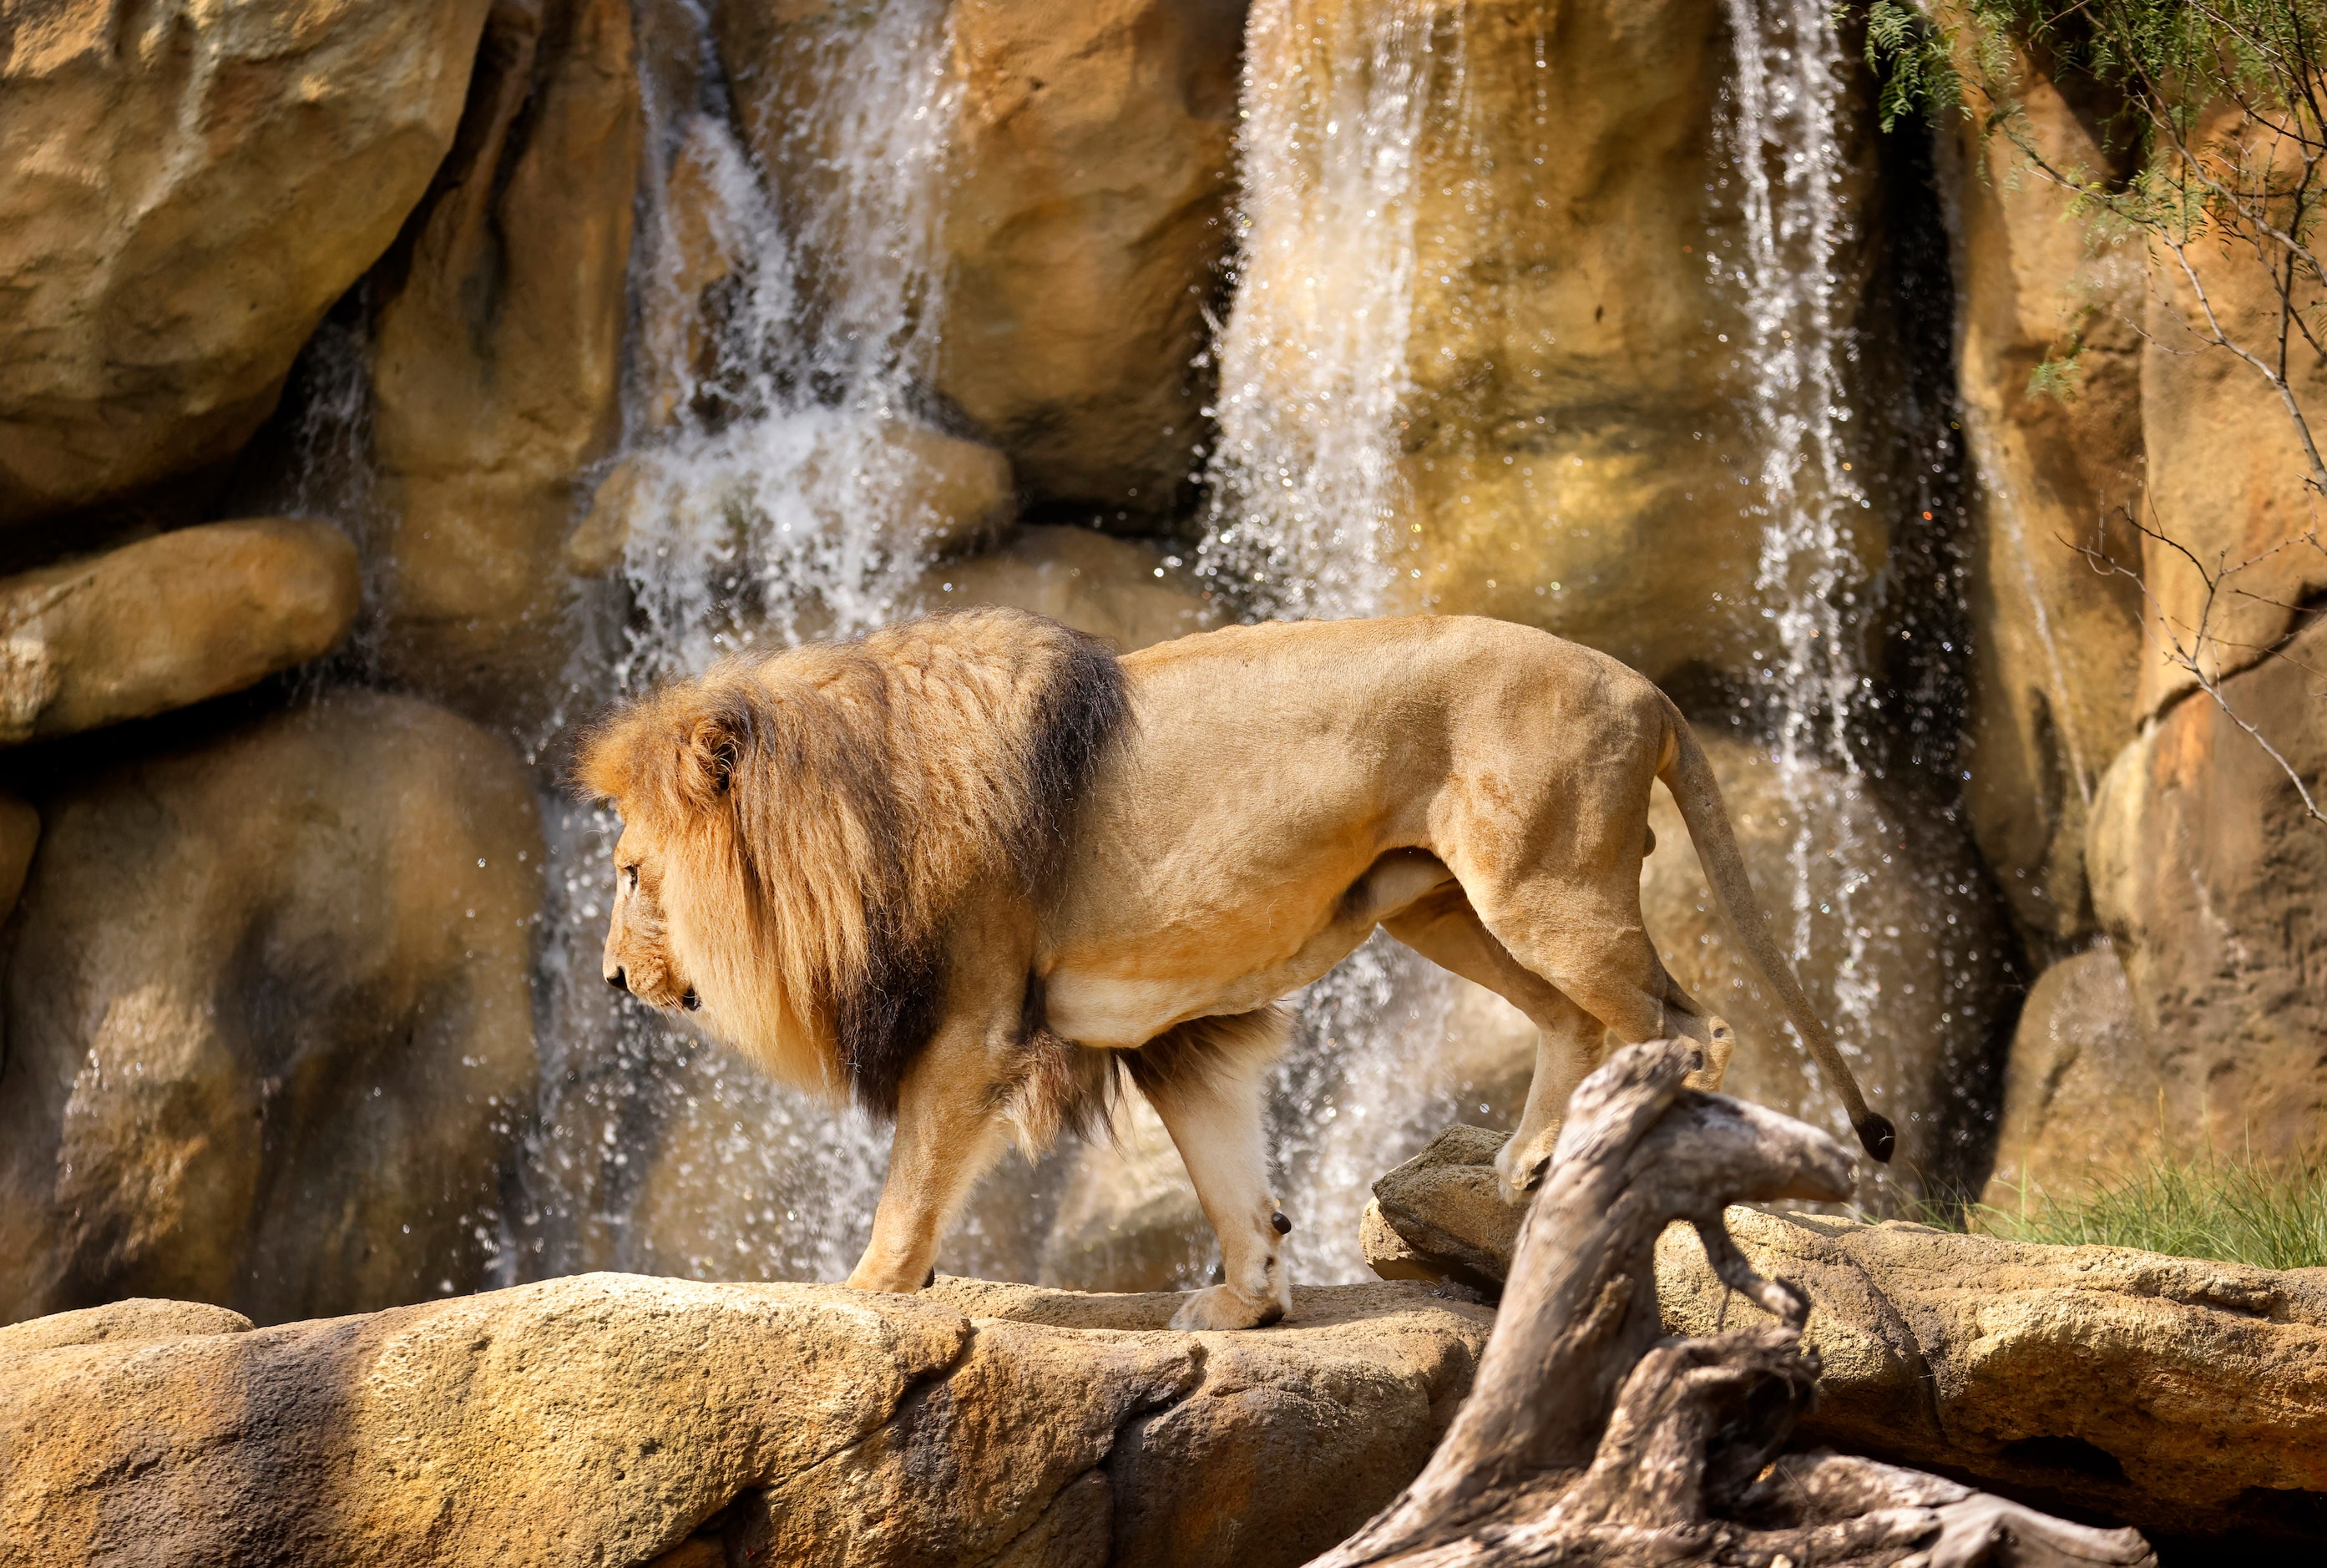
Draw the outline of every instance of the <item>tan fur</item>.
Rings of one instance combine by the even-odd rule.
[[[607,971],[659,1007],[699,994],[705,1023],[794,1082],[855,1087],[897,1122],[890,1175],[856,1285],[917,1289],[955,1204],[1007,1137],[1037,1146],[1096,1100],[1120,1060],[1170,1128],[1222,1244],[1226,1283],[1194,1298],[1179,1321],[1203,1328],[1270,1321],[1290,1301],[1259,1120],[1266,1063],[1285,1036],[1276,1000],[1323,973],[1378,927],[1528,1012],[1541,1033],[1536,1087],[1500,1169],[1514,1200],[1539,1180],[1568,1091],[1597,1060],[1605,1039],[1693,1038],[1717,1081],[1731,1039],[1668,975],[1641,931],[1638,884],[1651,779],[1671,788],[1724,907],[1874,1148],[1886,1136],[1803,996],[1753,901],[1712,777],[1678,714],[1654,686],[1612,660],[1538,631],[1468,618],[1237,627],[1149,649],[1102,668],[1062,630],[1032,616],[994,611],[915,623],[855,643],[727,667],[627,709],[592,738],[581,776],[624,816]],[[886,1017],[896,1071],[889,1104],[867,1090],[864,993],[901,994],[923,1012]],[[1131,723],[1108,707],[1107,680],[1127,678]]]

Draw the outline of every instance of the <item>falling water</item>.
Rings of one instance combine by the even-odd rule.
[[[1234,306],[1219,337],[1219,437],[1209,467],[1207,526],[1197,568],[1258,618],[1341,618],[1379,612],[1388,578],[1388,545],[1411,505],[1400,467],[1400,411],[1413,392],[1406,360],[1417,257],[1416,182],[1422,140],[1432,119],[1461,103],[1460,29],[1444,27],[1447,7],[1411,4],[1313,8],[1287,0],[1256,0],[1248,23],[1236,221],[1241,256]],[[1299,1222],[1288,1246],[1296,1274],[1312,1283],[1370,1278],[1356,1240],[1371,1180],[1449,1119],[1430,1066],[1444,1036],[1448,985],[1442,973],[1380,934],[1298,999],[1296,1040],[1276,1078],[1272,1119],[1283,1205]],[[1290,53],[1303,67],[1270,69],[1265,61]]]
[[[1879,996],[1865,970],[1870,928],[1855,906],[1870,873],[1862,846],[1884,835],[1859,789],[1833,788],[1835,777],[1855,782],[1863,771],[1848,723],[1867,677],[1859,647],[1858,518],[1874,504],[1856,476],[1865,454],[1850,441],[1853,409],[1845,368],[1850,350],[1845,254],[1855,242],[1848,160],[1841,140],[1849,64],[1825,0],[1727,0],[1735,59],[1724,134],[1729,163],[1742,189],[1743,256],[1714,266],[1742,297],[1749,335],[1750,409],[1759,443],[1759,508],[1765,518],[1755,583],[1777,642],[1777,657],[1762,667],[1781,787],[1793,809],[1791,957],[1799,967],[1810,957],[1814,919],[1825,913],[1846,932],[1846,959],[1832,979],[1836,1037],[1846,1058],[1860,1059]],[[1830,878],[1818,860],[1843,868]]]
[[[897,613],[934,527],[912,430],[938,337],[939,188],[957,99],[942,0],[893,0],[790,26],[753,103],[730,103],[701,12],[691,14],[698,68],[645,82],[653,159],[633,278],[640,313],[623,441],[586,527],[621,542],[619,625],[583,658],[624,688],[703,667],[721,652],[869,629]],[[612,1001],[597,977],[614,821],[603,810],[554,807],[542,1105],[523,1192],[520,1273],[537,1276],[602,1265],[707,1277],[842,1278],[864,1244],[885,1162],[885,1140],[863,1115],[771,1084],[753,1067]],[[738,138],[737,125],[759,125],[782,160],[755,159]]]

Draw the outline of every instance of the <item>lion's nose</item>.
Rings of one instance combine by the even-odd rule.
[[[616,990],[625,992],[629,990],[625,971],[622,967],[618,966],[606,973],[605,977],[609,985]]]

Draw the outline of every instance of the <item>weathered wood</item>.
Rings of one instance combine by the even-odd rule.
[[[1826,1134],[1761,1106],[1683,1087],[1696,1055],[1684,1042],[1661,1041],[1622,1049],[1576,1090],[1545,1180],[1524,1224],[1502,1306],[1471,1395],[1426,1469],[1385,1511],[1311,1568],[1564,1565],[1737,1564],[1739,1568],[1955,1568],[2154,1563],[2139,1534],[2077,1526],[1937,1478],[1847,1455],[1782,1451],[1816,1398],[1817,1358],[1799,1340],[1810,1303],[1787,1282],[1758,1277],[1731,1240],[1721,1216],[1729,1202],[1844,1198],[1851,1190],[1851,1157]],[[1720,1279],[1779,1320],[1776,1324],[1701,1339],[1661,1340],[1652,1263],[1656,1239],[1674,1218],[1693,1224]]]

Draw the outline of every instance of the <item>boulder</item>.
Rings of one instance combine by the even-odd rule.
[[[1204,313],[1225,251],[1244,0],[955,0],[921,10],[944,14],[943,46],[935,29],[889,48],[950,50],[947,58],[908,61],[904,70],[942,70],[949,126],[941,150],[898,144],[873,150],[892,187],[859,212],[816,222],[901,221],[931,236],[937,351],[933,365],[914,367],[1003,450],[1033,499],[1081,505],[1135,525],[1168,516],[1182,499],[1201,437],[1200,359],[1208,341]],[[718,41],[748,141],[788,210],[839,211],[867,147],[838,143],[846,116],[830,112],[827,86],[836,53],[863,32],[853,10],[816,0],[787,6],[725,3],[714,8]],[[821,300],[848,295],[856,280],[836,273],[828,257],[800,256],[805,289]],[[899,61],[884,59],[845,68],[899,73]],[[925,173],[930,188],[901,195],[893,184]]]
[[[1952,118],[1946,139],[1955,218],[1958,388],[1972,476],[1969,592],[1972,664],[1966,804],[1978,845],[2021,929],[2041,951],[2057,951],[2094,929],[2082,860],[2085,820],[2102,770],[2132,735],[2144,612],[2136,580],[2097,573],[2079,547],[2098,547],[2132,566],[2141,562],[2140,539],[2125,519],[2138,513],[2143,468],[2141,315],[2148,281],[2139,248],[2102,237],[2056,185],[2021,171],[2014,140],[1989,128],[1983,113]],[[2020,133],[2061,168],[2105,168],[2108,159],[2085,117],[2039,69],[2019,60]],[[2071,361],[2073,382],[2064,392],[2037,391],[2030,378],[2047,359]]]
[[[1107,521],[1167,518],[1187,490],[1204,432],[1198,363],[1209,343],[1204,308],[1221,287],[1245,0],[958,0],[952,11],[953,57],[962,92],[950,154],[958,176],[949,190],[941,230],[949,269],[936,385],[1000,443],[1034,497],[1091,506]]]
[[[62,0],[0,15],[0,527],[115,500],[230,458],[271,411],[295,356],[326,311],[390,245],[452,143],[488,0],[377,5],[355,0],[255,0],[229,5],[164,5],[127,9],[98,0]]]
[[[1823,1358],[1819,1402],[1801,1436],[1920,1468],[1936,1468],[2027,1499],[2101,1514],[2156,1535],[2188,1535],[2238,1531],[2316,1549],[2327,1540],[2327,1271],[2270,1272],[2119,1249],[2016,1244],[1920,1227],[1729,1209],[1727,1224],[1755,1271],[1799,1284],[1813,1302],[1808,1339]],[[1668,1331],[1699,1334],[1764,1321],[1761,1310],[1718,1283],[1694,1233],[1676,1226],[1658,1246],[1658,1283]]]
[[[2006,1068],[1994,1168],[1982,1201],[2009,1214],[2044,1192],[2070,1199],[2096,1181],[2134,1174],[2162,1153],[2167,1081],[2181,1078],[2140,1022],[2122,963],[2106,945],[2047,967],[2023,1002]],[[2186,1098],[2189,1085],[2175,1081],[2175,1091]]]
[[[1389,1171],[1373,1184],[1374,1198],[1362,1221],[1360,1241],[1368,1262],[1384,1279],[1450,1280],[1492,1295],[1498,1294],[1509,1269],[1525,1209],[1502,1201],[1492,1163],[1509,1134],[1457,1124],[1443,1131],[1417,1155]]]
[[[29,882],[5,936],[5,1065],[0,1065],[0,1322],[137,1293],[208,1300],[264,1321],[363,1310],[477,1286],[494,1257],[501,1175],[535,1099],[530,974],[543,853],[529,778],[502,743],[448,713],[407,697],[344,691],[178,751],[58,779],[37,799],[45,830]]]
[[[1889,1168],[1862,1164],[1859,1202],[1878,1206],[1967,1179],[1984,1156],[1990,1122],[1988,1066],[2009,943],[1994,896],[1961,826],[1913,799],[1880,789],[1869,775],[1811,761],[1792,776],[1755,744],[1699,730],[1758,895],[1814,1006],[1834,1031],[1871,1103],[1897,1124],[1897,1153]],[[1656,845],[1642,867],[1642,901],[1647,930],[1668,968],[1700,1005],[1731,1023],[1738,1041],[1723,1088],[1850,1138],[1839,1099],[1798,1042],[1771,996],[1739,952],[1705,881],[1684,824],[1660,785],[1652,793],[1650,822]]]
[[[575,519],[577,481],[618,435],[629,266],[643,127],[628,0],[524,0],[493,7],[459,135],[398,247],[372,280],[371,429],[385,668],[406,683],[478,712],[507,715],[513,685],[542,683],[565,655],[556,621],[568,591],[560,554]]]
[[[1038,526],[1018,528],[998,550],[932,567],[924,573],[911,602],[918,610],[978,604],[1001,605],[1039,612],[1105,639],[1125,653],[1208,629],[1220,621],[1208,592],[1198,588],[1179,555],[1154,543],[1113,538],[1090,529],[1070,526]]]
[[[93,1560],[161,1534],[187,1559],[241,1559],[261,1542],[269,1560],[536,1563],[758,1561],[888,1563],[1298,1563],[1339,1540],[1418,1471],[1464,1392],[1491,1323],[1485,1312],[1406,1284],[1303,1291],[1289,1322],[1272,1331],[1192,1335],[1164,1331],[1175,1296],[1092,1297],[950,1279],[915,1298],[800,1285],[720,1285],[595,1274],[330,1321],[246,1330],[188,1323],[179,1338],[74,1343],[69,1332],[0,1354],[0,1564]]]
[[[2327,655],[2327,624],[2313,624],[2285,651],[2222,682],[2223,706],[2201,693],[2182,698],[2115,761],[2098,792],[2086,851],[2096,910],[2123,963],[2140,1029],[2154,1044],[2153,1074],[2128,1085],[2117,1125],[2154,1125],[2168,1154],[2248,1152],[2267,1158],[2316,1151],[2327,1106],[2327,991],[2319,982],[2327,959],[2327,914],[2318,892],[2327,882],[2327,828],[2306,814],[2294,781],[2246,725],[2254,726],[2305,782],[2314,799],[2327,800],[2327,723],[2315,673]]]
[[[361,602],[357,551],[345,536],[325,523],[267,518],[182,528],[101,554],[0,580],[0,742],[23,742],[143,717],[248,687],[266,677],[332,650],[351,630]]]

